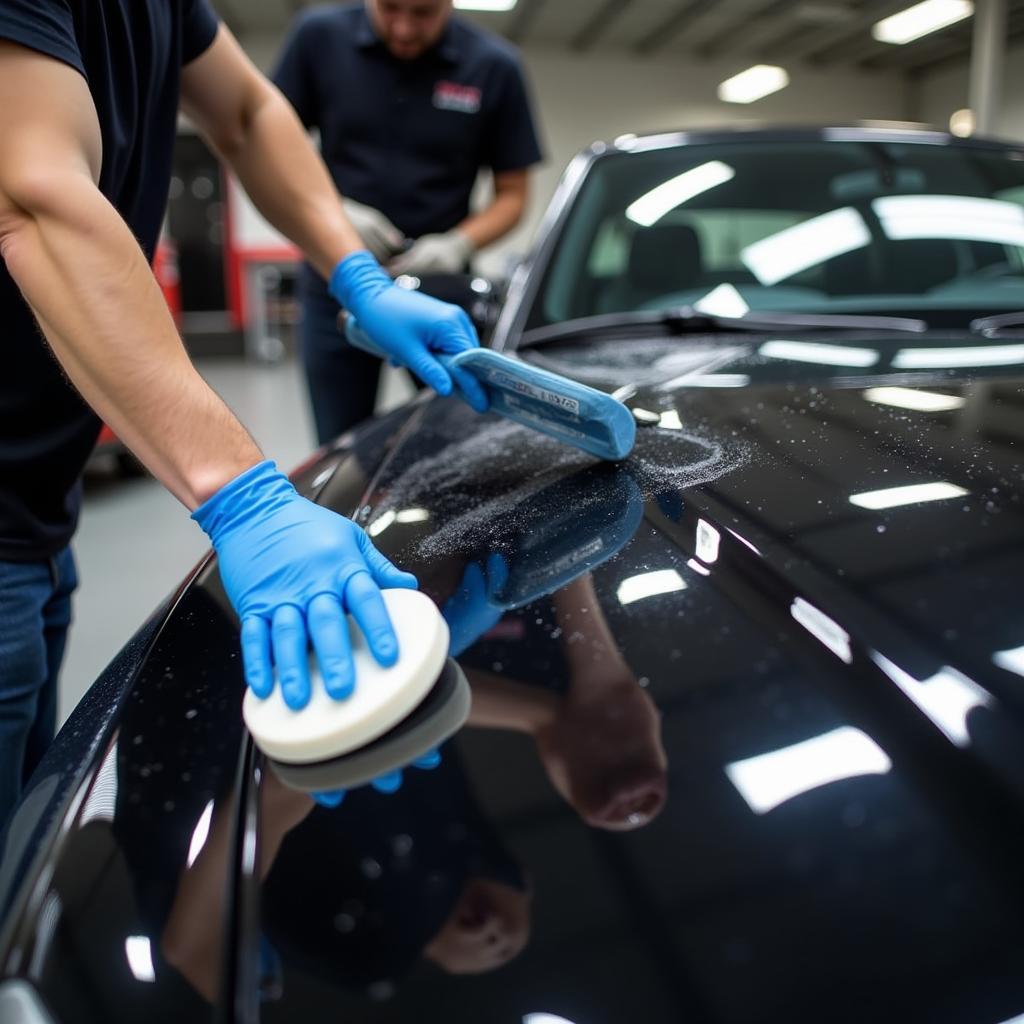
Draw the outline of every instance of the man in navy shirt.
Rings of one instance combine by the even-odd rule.
[[[268,220],[296,243],[381,347],[435,389],[448,394],[453,383],[436,356],[477,344],[467,317],[457,308],[398,288],[370,254],[345,216],[339,195],[291,107],[253,66],[204,0],[0,0],[0,307],[4,368],[0,378],[0,822],[5,819],[53,733],[58,675],[75,579],[69,544],[78,516],[80,475],[103,418],[211,536],[227,594],[240,616],[245,679],[258,695],[267,696],[278,679],[286,702],[298,709],[309,700],[308,645],[313,643],[328,694],[343,699],[355,685],[345,613],[353,614],[382,665],[394,663],[399,650],[379,589],[417,584],[387,561],[353,522],[302,499],[191,366],[149,267],[167,196],[179,104],[232,168]],[[479,410],[487,401],[470,379],[460,381],[460,392]]]
[[[318,7],[299,15],[284,47],[274,79],[307,127],[319,128],[324,159],[340,192],[346,197],[346,211],[365,244],[393,275],[464,272],[474,251],[504,236],[520,221],[527,200],[528,170],[541,156],[522,72],[515,51],[502,41],[452,16],[452,0],[368,0],[355,4]],[[372,413],[381,362],[345,344],[335,326],[336,311],[315,268],[305,267],[300,288],[303,305],[302,348],[319,440],[324,443]],[[483,210],[470,214],[470,195],[482,167],[493,172],[494,198]]]

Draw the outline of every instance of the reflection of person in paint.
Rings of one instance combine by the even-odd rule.
[[[591,575],[587,572],[553,595],[552,602],[567,682],[562,692],[551,682],[557,673],[542,681],[526,664],[518,665],[514,644],[501,649],[515,680],[478,666],[492,664],[491,652],[459,660],[474,690],[470,725],[517,730],[531,736],[551,784],[588,824],[611,830],[627,830],[648,824],[661,810],[667,797],[667,759],[660,735],[660,717],[657,708],[620,653],[595,594]],[[444,607],[450,623],[459,616],[465,603],[475,604],[475,626],[468,632],[452,628],[464,650],[497,623],[502,612],[492,607],[490,614],[478,614],[483,600],[464,602],[454,599]],[[467,579],[486,589],[485,573],[477,566],[465,575],[458,596],[465,595]]]
[[[520,871],[475,803],[454,750],[446,750],[440,766],[429,772],[407,772],[401,791],[385,796],[366,786],[349,792],[338,808],[319,807],[310,796],[286,788],[270,770],[264,773],[260,796],[260,862],[264,991],[280,991],[282,963],[309,975],[382,999],[421,956],[451,974],[475,974],[499,968],[523,950],[529,936],[530,896]],[[220,964],[219,935],[207,926],[210,914],[223,904],[225,864],[230,849],[231,815],[215,814],[207,841],[192,866],[183,872],[160,942],[161,953],[210,1003],[216,1001]]]

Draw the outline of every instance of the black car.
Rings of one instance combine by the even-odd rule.
[[[331,808],[286,785],[244,732],[237,632],[210,561],[203,563],[114,660],[66,724],[20,807],[3,853],[0,1020],[46,1022],[192,1021],[645,1024],[712,1022],[1002,1024],[1024,1021],[1024,311],[1024,148],[903,129],[841,128],[629,137],[585,153],[569,168],[528,261],[515,273],[490,344],[616,394],[634,411],[639,435],[631,458],[605,465],[540,434],[429,394],[342,437],[294,473],[299,489],[356,520],[445,612],[473,701],[466,726],[442,745],[440,767],[408,770],[397,794],[358,786]]]

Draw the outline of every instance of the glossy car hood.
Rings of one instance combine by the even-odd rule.
[[[1024,646],[1020,442],[1024,419],[1019,369],[896,373],[892,365],[905,340],[876,340],[880,369],[785,365],[740,339],[731,351],[705,345],[697,381],[649,374],[650,356],[634,362],[638,387],[628,401],[647,422],[631,459],[605,466],[535,434],[444,400],[427,404],[361,495],[356,513],[383,552],[413,571],[444,610],[475,698],[469,725],[445,748],[439,774],[411,772],[398,798],[360,790],[333,812],[316,809],[284,841],[264,919],[283,950],[281,996],[263,1015],[285,1021],[315,990],[352,1020],[547,1020],[545,1013],[579,1024],[620,1021],[1009,1020],[1024,1011],[1021,651]],[[900,387],[950,398],[940,412],[909,410]],[[627,383],[620,358],[614,376],[583,348],[577,365]],[[312,849],[334,849],[337,859],[308,879]],[[322,499],[352,511],[351,492],[326,486]]]
[[[452,648],[473,689],[470,718],[431,771],[409,768],[397,794],[360,787],[329,808],[283,787],[265,764],[252,764],[240,729],[237,636],[209,572],[185,593],[143,664],[63,851],[21,962],[65,1020],[224,1019],[209,1003],[235,1001],[235,1020],[583,1024],[690,1022],[898,1022],[1003,1024],[1024,1013],[1024,781],[1022,777],[1021,384],[1019,368],[894,368],[906,339],[857,339],[845,347],[877,352],[877,363],[852,367],[778,358],[745,337],[603,353],[590,347],[537,353],[609,386],[636,385],[627,401],[644,423],[633,458],[611,466],[450,400],[432,399],[359,431],[348,445],[303,468],[302,482],[322,502],[359,518],[384,553],[416,574],[450,621]],[[914,504],[893,504],[899,487],[925,485]],[[928,338],[929,347],[964,347],[961,340]],[[816,357],[868,359],[830,351]]]

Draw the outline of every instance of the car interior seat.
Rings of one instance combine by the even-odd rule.
[[[959,266],[955,242],[944,239],[902,239],[889,242],[885,248],[887,291],[899,293],[922,294],[957,277]]]
[[[633,235],[625,274],[613,279],[598,298],[597,307],[600,312],[632,310],[659,296],[698,286],[702,268],[702,256],[699,236],[693,227],[683,224],[667,224],[639,228]]]
[[[960,273],[955,241],[943,239],[900,239],[876,242],[830,259],[825,265],[825,291],[832,296],[875,294],[923,294],[955,278]]]

